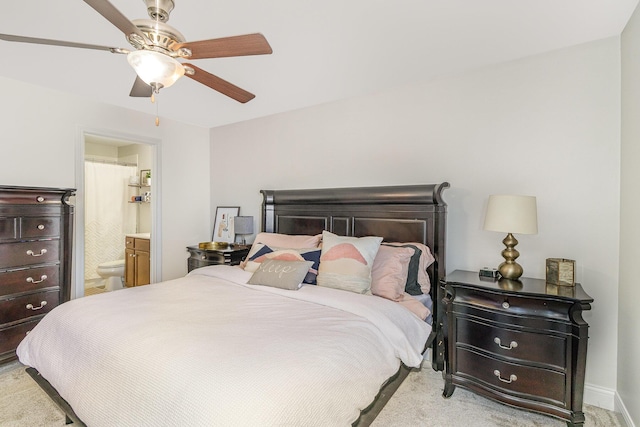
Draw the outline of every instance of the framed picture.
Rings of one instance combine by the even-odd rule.
[[[150,186],[151,184],[151,170],[149,169],[142,169],[144,170],[140,170],[140,179],[139,181],[140,185],[145,186]]]
[[[235,239],[234,226],[233,222],[234,218],[239,215],[240,207],[217,207],[212,238],[212,241],[217,242],[221,242],[234,243]]]

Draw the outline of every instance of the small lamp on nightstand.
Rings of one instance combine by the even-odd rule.
[[[246,244],[245,235],[250,235],[254,233],[253,226],[253,216],[235,216],[234,219],[234,230],[235,234],[241,236],[241,244],[244,245]]]
[[[520,278],[523,273],[523,269],[515,260],[519,257],[519,253],[515,248],[518,242],[512,234],[537,234],[537,213],[536,198],[532,196],[506,195],[491,195],[488,202],[486,215],[484,225],[484,230],[502,232],[508,233],[503,242],[506,247],[502,252],[505,262],[501,263],[498,270],[503,278],[514,280]]]

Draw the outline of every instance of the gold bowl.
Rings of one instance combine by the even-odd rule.
[[[226,249],[229,247],[229,243],[225,242],[203,242],[199,243],[199,248],[202,249]]]

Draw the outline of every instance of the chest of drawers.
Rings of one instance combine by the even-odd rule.
[[[16,346],[44,315],[60,304],[70,299],[71,287],[71,263],[73,207],[66,203],[75,190],[68,189],[0,186],[0,363],[14,359]]]
[[[547,285],[544,280],[523,278],[517,281],[480,279],[477,272],[456,271],[446,277],[443,283],[445,295],[444,299],[447,325],[447,353],[444,397],[451,397],[456,386],[461,386],[500,402],[551,415],[566,420],[569,426],[584,424],[582,407],[588,333],[588,324],[582,319],[582,311],[590,309],[591,298],[585,293],[580,284],[570,287]]]

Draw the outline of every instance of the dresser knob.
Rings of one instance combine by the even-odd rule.
[[[510,308],[510,304],[506,301],[502,303],[502,307],[505,309],[509,309]]]
[[[41,256],[47,253],[47,249],[41,249],[39,254],[34,253],[32,250],[28,250],[27,249],[26,254],[30,256],[37,257]]]
[[[45,198],[42,196],[38,196],[36,199],[37,202],[41,203],[45,201]]]
[[[36,227],[40,230],[44,230],[45,228],[46,227],[42,224],[40,224]]]
[[[511,383],[517,380],[517,376],[514,374],[510,375],[509,379],[505,379],[501,377],[501,374],[499,370],[494,370],[494,374],[501,382],[510,383]]]
[[[501,339],[495,336],[494,341],[500,348],[507,350],[510,350],[517,347],[518,345],[519,344],[515,341],[511,341],[511,343],[507,346],[501,344]]]
[[[40,279],[41,280],[36,280],[31,277],[27,277],[26,280],[27,282],[36,284],[41,283],[47,279],[48,278],[47,275],[42,275]]]
[[[45,301],[41,301],[40,306],[36,307],[35,307],[31,304],[27,304],[26,306],[26,310],[27,309],[34,311],[42,309],[43,307],[47,305],[47,302]]]

